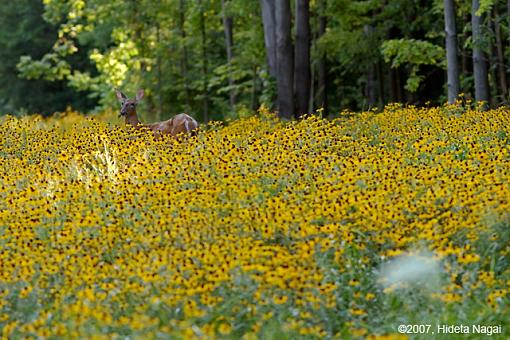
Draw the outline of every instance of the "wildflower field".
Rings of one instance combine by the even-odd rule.
[[[263,339],[282,338],[451,338],[452,334],[437,334],[437,325],[500,326],[491,339],[510,337],[510,112],[504,108],[485,112],[459,106],[420,108],[391,105],[380,113],[368,112],[327,120],[312,116],[296,122],[282,122],[264,110],[254,116],[225,124],[211,123],[196,136],[180,143],[169,139],[154,140],[150,133],[129,130],[112,116],[84,117],[73,112],[49,119],[1,117],[0,121],[0,332],[4,338],[126,338],[143,339],[192,338]],[[432,325],[427,334],[399,334],[398,325]],[[479,338],[473,331],[466,337]]]

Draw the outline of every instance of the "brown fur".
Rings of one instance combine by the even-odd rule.
[[[198,127],[197,121],[190,116],[184,113],[179,114],[168,120],[155,123],[143,124],[139,121],[136,110],[136,107],[139,101],[143,98],[144,94],[143,90],[138,91],[135,99],[129,99],[120,91],[116,89],[116,94],[121,106],[120,115],[125,117],[125,123],[131,125],[136,129],[145,127],[153,131],[155,135],[164,135],[168,134],[175,138],[180,134],[189,134],[196,135]]]

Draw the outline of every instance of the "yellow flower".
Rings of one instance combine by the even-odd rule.
[[[352,336],[357,337],[361,337],[367,334],[367,330],[363,328],[357,328],[355,329],[351,329],[350,332]]]
[[[294,122],[283,122],[263,107],[258,115],[226,123],[211,122],[196,138],[179,142],[167,139],[155,140],[149,133],[117,126],[113,111],[86,117],[70,110],[56,117],[0,117],[0,293],[0,310],[15,310],[19,297],[33,303],[35,319],[21,319],[15,324],[10,313],[0,315],[6,337],[104,337],[103,331],[117,329],[150,338],[163,334],[178,338],[221,337],[249,319],[252,335],[259,337],[272,318],[282,323],[282,330],[323,338],[348,329],[362,337],[371,333],[372,305],[378,303],[373,276],[361,276],[388,259],[417,248],[424,248],[439,261],[451,283],[431,296],[451,305],[452,312],[460,311],[460,302],[483,296],[492,313],[499,313],[510,283],[504,271],[472,271],[478,268],[493,268],[492,259],[505,259],[510,253],[497,229],[506,222],[510,205],[510,160],[508,110],[504,108],[482,112],[463,106],[462,115],[454,114],[459,107],[421,108],[392,103],[379,113],[342,114],[339,119],[327,120],[313,115]],[[396,293],[412,283],[392,284],[382,292]],[[338,315],[342,319],[321,323],[313,315]],[[341,312],[347,295],[356,300],[346,314]],[[227,310],[229,319],[219,319],[210,313]],[[352,322],[361,319],[366,323],[362,327]],[[485,257],[487,248],[496,253]],[[396,338],[396,333],[380,337]]]
[[[480,260],[480,256],[478,254],[468,253],[466,254],[461,254],[458,258],[458,262],[461,264],[467,264],[477,262]]]
[[[229,335],[232,330],[231,326],[229,324],[225,323],[221,323],[218,328],[218,331],[223,335]]]
[[[375,298],[375,294],[371,293],[367,293],[365,296],[365,299],[368,301],[373,300]]]
[[[349,309],[350,314],[353,315],[357,316],[366,315],[366,311],[362,309],[350,308],[352,309]]]
[[[273,302],[276,304],[283,304],[287,302],[288,300],[288,296],[284,295],[281,295],[273,297]]]

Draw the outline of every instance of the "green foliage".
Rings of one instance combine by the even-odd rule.
[[[7,113],[37,112],[47,114],[57,111],[63,111],[70,102],[79,110],[88,110],[94,105],[93,101],[87,99],[85,95],[74,92],[62,81],[69,72],[71,65],[60,59],[60,55],[71,48],[68,44],[63,43],[56,46],[55,51],[43,56],[44,51],[51,49],[57,32],[53,26],[43,21],[42,16],[44,8],[41,2],[37,0],[21,0],[17,1],[0,1],[0,12],[2,16],[0,23],[0,60],[0,80],[3,85],[0,89],[0,114]],[[27,79],[19,79],[17,65],[22,71],[27,73]],[[77,54],[71,63],[82,62],[82,55]],[[20,57],[28,54],[39,60],[33,62],[30,57]]]
[[[98,103],[98,108],[117,107],[117,102],[111,88],[120,87],[127,93],[133,94],[138,88],[145,88],[147,95],[141,110],[143,119],[164,118],[185,110],[199,119],[207,107],[210,120],[239,117],[240,111],[257,109],[261,104],[274,108],[277,86],[267,70],[260,1],[224,0],[225,15],[233,19],[233,61],[227,64],[222,0],[165,0],[159,1],[137,0],[21,0],[14,2],[3,2],[0,7],[4,16],[0,26],[0,42],[5,46],[0,53],[4,64],[0,66],[0,77],[4,82],[17,85],[0,90],[0,111],[60,109],[68,104],[85,110]],[[354,110],[366,109],[368,93],[376,93],[379,108],[388,102],[405,101],[422,104],[429,102],[436,104],[444,100],[444,71],[445,67],[443,1],[389,0],[317,0],[310,2],[312,83],[313,109],[319,105],[319,67],[325,59],[329,112],[339,112],[346,108]],[[481,38],[475,43],[490,55],[495,43],[493,21],[499,21],[504,42],[509,38],[506,4],[492,0],[480,0],[478,14],[486,16]],[[470,23],[471,3],[456,1],[459,48],[462,56],[470,55],[473,46]],[[460,78],[463,92],[468,96],[472,89],[471,66],[467,63]],[[319,33],[319,22],[327,21],[325,33]],[[35,97],[28,100],[24,94],[35,93],[34,89],[41,89]],[[229,100],[232,93],[236,104],[231,106]],[[497,63],[492,59],[490,64],[494,71]],[[491,86],[495,87],[496,79],[490,78]],[[508,60],[510,49],[504,49]]]
[[[60,59],[56,53],[50,53],[43,56],[42,60],[34,60],[29,56],[21,56],[17,67],[21,74],[27,79],[44,79],[49,81],[64,80],[71,73],[69,64],[65,61]]]
[[[234,18],[234,60],[231,66],[227,66],[224,48],[223,27],[221,23],[221,2],[217,0],[204,0],[200,2],[184,1],[182,8],[180,0],[154,1],[114,1],[45,0],[45,20],[59,25],[57,40],[50,52],[38,59],[27,56],[21,57],[18,67],[23,76],[29,79],[66,80],[70,86],[80,91],[90,91],[102,106],[112,106],[117,104],[111,88],[120,86],[128,93],[133,93],[139,88],[147,88],[147,108],[150,113],[168,116],[187,109],[197,117],[202,108],[204,96],[207,94],[211,112],[228,112],[228,92],[234,89],[241,106],[255,107],[261,94],[259,88],[264,84],[260,71],[265,63],[265,55],[258,3],[247,3],[236,1],[227,2],[227,14]],[[96,67],[93,72],[79,66],[71,66],[69,62],[82,48],[88,50],[88,61]],[[206,61],[203,56],[201,33],[201,17],[203,16],[206,36]],[[234,78],[235,84],[231,89],[228,84],[228,77]],[[182,15],[184,22],[179,21]]]
[[[482,15],[490,12],[492,8],[495,3],[495,0],[479,0],[480,4],[478,11],[475,13],[478,15]]]
[[[391,63],[391,67],[395,68],[404,65],[409,65],[411,70],[405,88],[411,92],[416,92],[423,78],[418,72],[421,65],[428,65],[439,66],[443,68],[446,67],[444,58],[445,54],[444,48],[433,44],[427,41],[421,41],[413,39],[396,39],[385,41],[382,45],[382,53],[386,62]]]
[[[426,41],[420,41],[413,39],[400,39],[398,40],[389,40],[384,42],[382,46],[382,52],[386,62],[391,62],[391,67],[397,67],[403,64],[422,65],[440,65],[442,62],[442,58],[445,52],[443,48]]]

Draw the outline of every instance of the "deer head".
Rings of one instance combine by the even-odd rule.
[[[121,105],[120,114],[120,116],[125,116],[126,118],[132,116],[136,116],[136,107],[139,101],[143,99],[144,95],[144,90],[142,89],[138,90],[135,99],[131,99],[127,97],[124,93],[117,89],[115,89],[117,98],[119,101]]]

